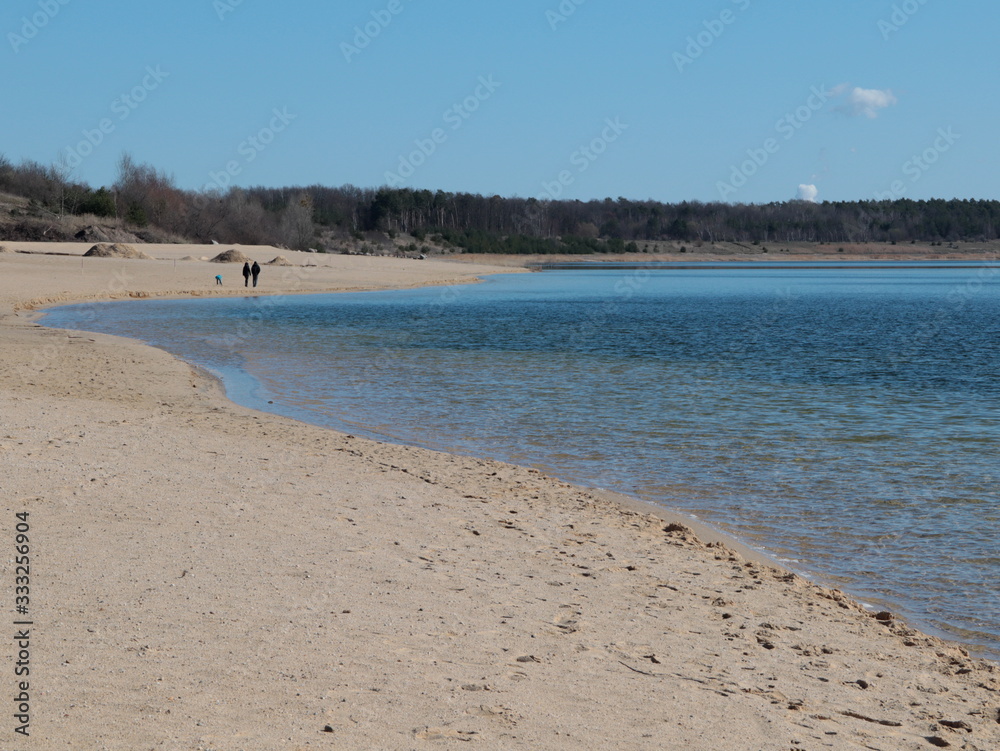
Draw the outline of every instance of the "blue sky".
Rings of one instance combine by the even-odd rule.
[[[58,0],[8,0],[0,11],[0,60],[5,108],[0,130],[0,152],[13,160],[66,161],[74,177],[96,186],[113,183],[116,161],[125,151],[172,174],[181,188],[263,185],[393,185],[491,194],[582,199],[613,197],[764,203],[791,199],[852,200],[883,197],[1000,198],[1000,97],[995,93],[1000,67],[1000,13],[984,0],[946,3],[942,0],[717,0],[680,3],[594,0],[509,0],[505,2],[402,0],[267,3],[262,0],[176,0],[170,4]]]

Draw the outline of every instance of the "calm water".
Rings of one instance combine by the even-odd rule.
[[[954,269],[771,269],[563,271],[492,277],[482,285],[377,293],[207,300],[123,302],[62,308],[45,317],[46,325],[96,330],[141,338],[222,374],[231,397],[243,403],[362,434],[539,466],[559,476],[625,492],[695,514],[829,583],[845,587],[871,604],[903,611],[924,627],[975,645],[981,654],[1000,655],[1000,305],[1000,265]]]

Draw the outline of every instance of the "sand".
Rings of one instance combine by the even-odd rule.
[[[878,618],[838,591],[818,587],[705,530],[695,535],[683,519],[544,476],[535,469],[366,440],[233,405],[212,378],[161,351],[115,337],[44,329],[31,322],[33,310],[48,303],[115,297],[246,294],[234,272],[214,287],[219,265],[174,259],[213,257],[212,247],[146,246],[155,261],[80,259],[85,246],[42,248],[71,256],[4,254],[0,259],[0,471],[3,478],[4,609],[13,608],[15,513],[29,512],[31,556],[30,738],[13,734],[14,658],[9,641],[1,685],[8,702],[0,735],[1,749],[269,749],[859,749],[1000,749],[1000,668],[917,631],[888,614]],[[477,265],[281,252],[293,263],[316,263],[315,269],[265,267],[257,294],[456,283],[493,270]],[[240,248],[261,263],[277,255],[278,248]]]

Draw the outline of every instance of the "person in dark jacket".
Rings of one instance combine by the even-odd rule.
[[[249,279],[251,275],[251,268],[249,262],[245,262],[242,272],[245,280],[245,287],[249,287]],[[255,287],[256,285],[256,278],[255,280]]]
[[[255,260],[251,268],[251,270],[253,281],[253,287],[256,287],[261,268]]]

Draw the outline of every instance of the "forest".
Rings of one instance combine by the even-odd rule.
[[[803,201],[746,204],[688,201],[673,203],[622,198],[584,201],[492,196],[421,189],[308,186],[232,188],[211,192],[178,189],[172,176],[125,153],[119,161],[114,184],[97,188],[70,179],[63,169],[28,160],[15,164],[0,154],[0,192],[29,201],[22,222],[7,223],[6,235],[29,231],[32,218],[90,216],[117,220],[156,240],[258,244],[336,252],[338,238],[363,240],[368,234],[409,235],[421,242],[428,236],[441,245],[474,253],[584,253],[633,251],[648,241],[772,243],[790,242],[857,243],[988,241],[998,239],[1000,202],[968,199],[896,200],[810,203]]]

